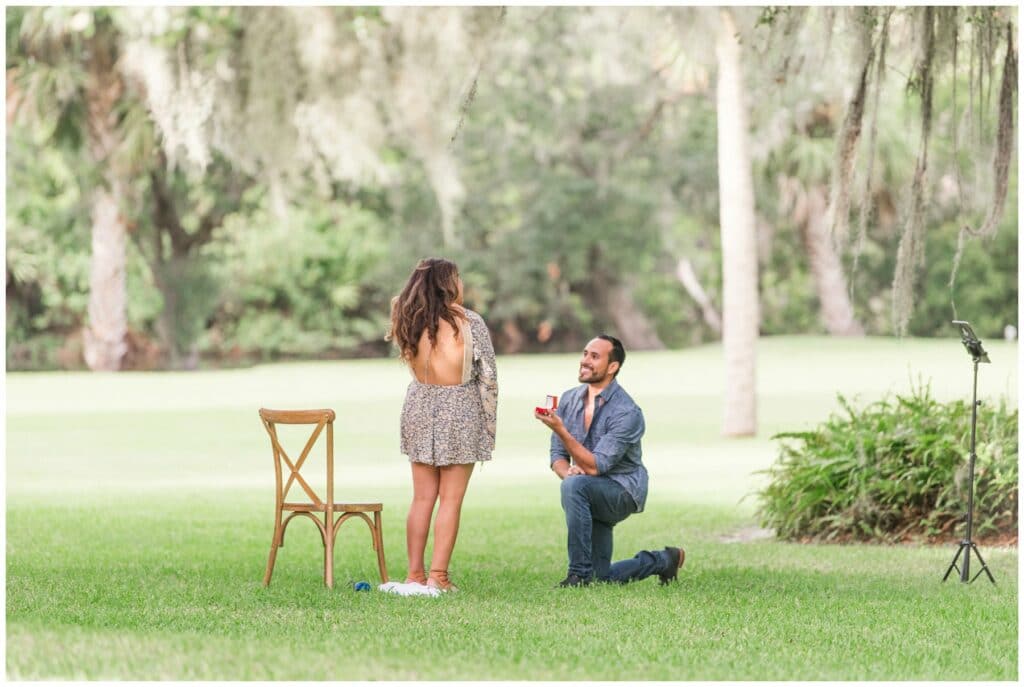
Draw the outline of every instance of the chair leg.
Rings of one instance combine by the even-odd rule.
[[[324,577],[325,585],[332,590],[334,586],[333,571],[333,560],[334,536],[324,536],[325,559],[324,562]]]
[[[386,569],[385,558],[382,539],[382,524],[381,513],[375,510],[374,515],[373,542],[377,557],[379,572],[383,584],[389,581]]]
[[[278,546],[272,546],[270,551],[262,585],[265,587],[269,586],[276,559]]]
[[[276,560],[277,551],[279,547],[283,545],[283,531],[279,522],[275,528],[264,577],[263,582],[264,587],[268,587],[271,580],[273,570]]]

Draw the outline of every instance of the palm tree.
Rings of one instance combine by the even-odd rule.
[[[84,358],[92,370],[118,370],[127,351],[126,270],[127,225],[121,210],[127,183],[117,154],[121,139],[120,125],[125,85],[117,66],[119,42],[110,9],[41,8],[8,8],[8,34],[18,42],[8,52],[8,80],[20,93],[17,117],[41,125],[51,123],[54,134],[51,143],[72,145],[86,153],[97,170],[96,181],[91,190],[92,245],[88,323],[84,333]]]
[[[756,434],[756,345],[759,328],[758,272],[753,191],[747,110],[741,61],[741,50],[734,16],[728,8],[719,9],[720,23],[716,45],[717,67],[718,173],[723,272],[723,345],[725,361],[725,396],[723,434],[732,437]]]

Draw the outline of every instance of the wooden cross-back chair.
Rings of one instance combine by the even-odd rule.
[[[353,517],[359,517],[369,526],[382,582],[388,582],[382,540],[381,503],[334,503],[334,490],[333,423],[336,415],[332,409],[302,410],[273,410],[260,408],[259,415],[270,438],[273,451],[276,480],[276,500],[274,533],[262,586],[269,586],[275,562],[278,548],[283,546],[285,530],[292,519],[300,515],[310,518],[317,526],[324,544],[324,582],[327,587],[333,588],[333,550],[338,531],[343,522]],[[326,497],[322,499],[299,472],[326,426]],[[315,426],[300,455],[294,462],[280,444],[276,428],[278,424]],[[308,497],[310,502],[297,502],[285,501],[289,491],[296,483]],[[323,520],[313,513],[323,513]],[[369,519],[368,513],[373,513],[373,520]]]

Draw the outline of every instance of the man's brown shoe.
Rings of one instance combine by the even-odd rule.
[[[665,551],[670,554],[670,557],[675,563],[670,565],[666,571],[659,573],[660,584],[664,585],[677,579],[678,570],[682,567],[685,561],[685,550],[681,547],[676,547],[666,546]]]
[[[583,578],[573,573],[569,573],[566,578],[559,583],[555,588],[584,587],[590,585],[592,580],[589,578]]]

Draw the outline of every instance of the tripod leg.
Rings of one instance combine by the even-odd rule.
[[[957,561],[964,546],[962,543],[954,555],[952,560],[942,580],[944,582],[948,578],[951,571],[955,569],[959,570],[956,565]]]
[[[976,545],[972,541],[971,547],[981,563],[982,567],[980,571],[975,575],[975,579],[980,576],[981,572],[985,572],[992,584],[996,584],[994,579],[986,564],[981,555]]]

